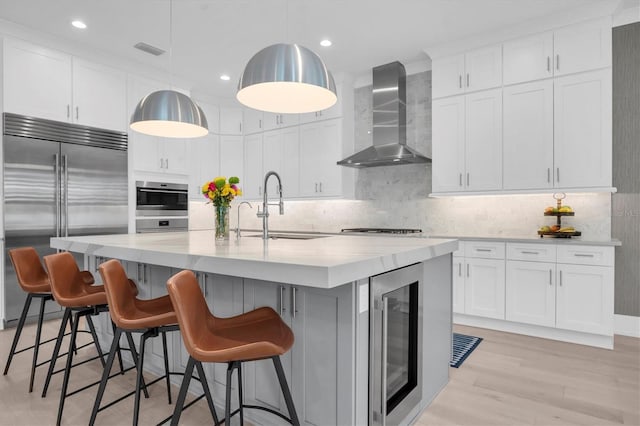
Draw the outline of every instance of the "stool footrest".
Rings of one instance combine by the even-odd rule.
[[[182,407],[182,411],[183,410],[188,408],[197,402],[201,399],[205,397],[205,396],[204,392],[202,395],[200,395],[190,402],[186,404]],[[173,415],[171,415],[156,424],[158,425],[155,426],[159,426],[166,423],[172,419]]]
[[[71,392],[65,394],[65,398],[73,395],[96,385],[100,383],[102,381],[100,380],[97,381],[92,383],[84,386]],[[123,374],[119,372],[113,374],[108,377],[112,378],[120,375]],[[136,368],[136,366],[132,366],[124,370],[124,372],[126,372]],[[90,360],[92,360],[98,358],[96,357],[92,359]]]
[[[274,410],[267,407],[247,404],[243,404],[242,407],[245,408],[253,409],[257,409],[268,412],[277,416],[278,416],[286,421],[291,424],[293,424],[293,421],[288,417],[279,412]],[[230,417],[232,417],[236,414],[240,412],[240,408],[237,409],[231,413]]]

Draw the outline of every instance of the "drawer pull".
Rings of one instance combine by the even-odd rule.
[[[539,252],[533,251],[521,251],[522,254],[526,254],[537,255],[539,254]]]
[[[559,271],[559,285],[562,286],[562,271]]]
[[[574,256],[579,257],[586,257],[593,258],[594,256],[593,254],[577,253],[575,253]]]
[[[467,273],[467,277],[471,276],[470,275],[469,268],[469,264],[466,265]]]
[[[489,252],[493,251],[491,249],[477,248],[476,251],[481,252]]]
[[[551,287],[553,285],[552,280],[552,269],[549,269],[549,283]]]

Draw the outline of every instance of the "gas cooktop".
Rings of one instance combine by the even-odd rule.
[[[422,233],[422,229],[398,228],[347,228],[341,230],[341,233],[370,233],[393,234],[413,234]]]

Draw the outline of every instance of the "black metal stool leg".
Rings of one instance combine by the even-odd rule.
[[[73,327],[73,320],[71,315],[69,318],[69,323],[70,331]],[[77,348],[77,347],[75,344],[73,350],[75,355],[78,355]],[[65,334],[66,332],[66,326],[65,328]]]
[[[232,376],[233,370],[235,366],[235,362],[229,362],[228,364],[226,376],[225,409],[225,425],[229,425],[231,417],[231,398]]]
[[[242,362],[238,362],[237,368],[238,370],[238,390],[239,410],[240,422],[241,426],[245,425],[244,424],[243,407],[243,399],[242,376]]]
[[[114,332],[114,338],[110,350],[103,373],[102,377],[95,400],[90,420],[88,425],[93,425],[95,422],[106,387],[117,349],[117,344],[122,331],[121,329],[117,328]]]
[[[196,360],[195,365],[197,369],[199,378],[205,395],[206,397],[209,408],[214,420],[214,424],[217,426],[219,425],[219,419],[218,419],[213,400],[208,384],[203,367],[201,362],[197,361]]]
[[[196,361],[190,356],[185,370],[183,379],[174,410],[173,415],[171,419],[171,426],[177,426],[180,418],[186,397],[187,392],[193,373],[194,365]]]
[[[137,370],[136,390],[135,395],[134,410],[133,425],[137,425],[138,423],[140,400],[140,391],[142,386],[143,376],[143,365],[145,350],[145,344],[147,339],[149,335],[153,334],[152,330],[148,330],[142,334],[140,338],[140,351],[138,359]],[[146,385],[145,388],[146,391]]]
[[[125,332],[126,337],[128,342],[132,357],[135,365],[138,366],[138,355],[132,336],[130,332]],[[145,384],[144,377],[142,379],[142,389],[146,398],[149,398],[149,396],[146,383]]]
[[[279,355],[272,357],[273,362],[278,378],[291,420],[291,423],[295,426],[299,426],[299,421],[291,395],[282,366]]]
[[[78,328],[79,319],[82,312],[75,312],[75,321],[71,333],[71,339],[68,352],[66,366],[65,368],[62,386],[56,424],[58,426],[61,424],[62,415],[68,387],[70,372],[72,367],[73,353],[73,346],[76,340]]]
[[[60,348],[66,331],[66,327],[67,323],[71,320],[72,313],[70,308],[65,308],[59,331],[54,348],[49,366],[48,372],[46,378],[41,396],[45,398],[51,380],[59,354]]]
[[[170,375],[168,359],[167,343],[166,338],[166,331],[161,332],[162,337],[163,351],[164,360],[165,374],[166,384],[167,388],[168,404],[172,404],[171,388]]]
[[[22,312],[15,332],[14,337],[9,355],[5,367],[3,375],[7,375],[13,357],[25,322],[32,299],[32,294],[27,293],[27,298],[23,307],[23,311]]]
[[[96,348],[97,354],[101,363],[104,369],[106,364],[103,355],[94,325],[90,314],[85,315],[86,320]],[[76,314],[76,321],[79,321],[79,318]],[[75,325],[77,330],[77,325],[73,324]],[[72,349],[70,346],[70,352]]]
[[[117,352],[118,360],[120,368],[120,374],[123,375],[125,374],[124,366],[122,358],[121,349],[119,341],[118,340],[117,348]],[[111,322],[112,328],[113,329],[115,335],[115,331],[116,327],[112,320]],[[135,356],[134,358],[134,363],[137,364],[137,361],[135,361]]]
[[[46,301],[46,297],[40,297],[40,308],[37,327],[33,356],[29,387],[29,392],[31,393],[33,389],[34,378],[36,369],[38,356],[41,337],[42,324],[44,315],[44,310]]]

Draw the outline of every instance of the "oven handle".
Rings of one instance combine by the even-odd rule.
[[[388,298],[383,295],[382,326],[382,361],[381,368],[382,366],[381,393],[381,418],[385,420],[387,415],[386,410],[386,403],[387,397],[386,393],[387,385],[387,355],[388,333]]]
[[[182,190],[161,189],[141,188],[137,188],[137,191],[142,192],[151,192],[160,193],[179,194],[188,194],[188,191]]]

